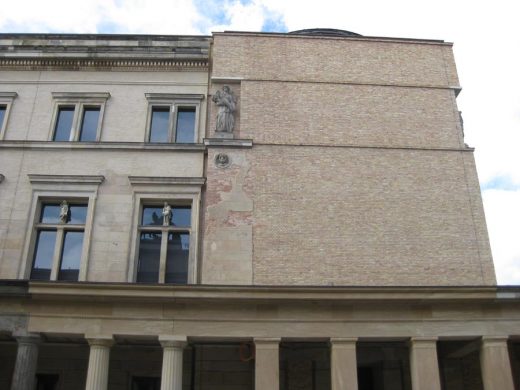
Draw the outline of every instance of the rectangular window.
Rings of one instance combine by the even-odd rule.
[[[53,93],[56,106],[53,122],[52,134],[50,139],[54,141],[70,141],[95,142],[100,140],[100,133],[105,104],[110,95],[107,93]]]
[[[170,206],[167,202],[162,205],[146,205],[142,207],[139,228],[139,244],[137,274],[136,281],[144,283],[161,283],[184,284],[188,282],[190,240],[191,228],[191,206]]]
[[[33,262],[30,278],[34,280],[57,280],[78,281],[83,249],[84,234],[88,205],[80,203],[70,203],[65,200],[59,203],[53,202],[41,204],[39,221],[36,225],[36,238]]]
[[[149,102],[148,125],[146,138],[146,142],[176,143],[196,143],[199,135],[197,131],[200,105],[203,95],[180,95],[170,94],[155,93],[151,94],[145,94]]]
[[[9,117],[9,113],[14,100],[17,96],[17,92],[0,92],[0,140],[4,139],[4,137]]]

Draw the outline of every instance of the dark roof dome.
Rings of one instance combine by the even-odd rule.
[[[350,31],[337,29],[323,28],[312,28],[310,29],[305,29],[292,31],[287,34],[300,35],[325,36],[338,37],[361,36],[361,35]]]

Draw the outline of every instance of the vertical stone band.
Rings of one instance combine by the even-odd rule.
[[[410,365],[412,385],[412,390],[441,390],[439,365],[437,351],[437,337],[418,337],[410,339]]]
[[[330,340],[331,350],[331,390],[358,390],[357,369],[357,359],[356,346],[357,338],[333,338]]]
[[[87,377],[86,390],[107,390],[108,384],[110,349],[114,342],[112,338],[89,338],[88,340],[90,347],[88,370]]]
[[[159,340],[163,348],[163,356],[161,380],[161,390],[182,390],[183,380],[183,353],[187,343],[187,336],[159,336]]]
[[[279,390],[279,348],[280,338],[254,338],[255,346],[255,390]]]
[[[35,387],[35,377],[37,368],[38,352],[38,346],[41,341],[40,335],[35,334],[21,336],[16,338],[18,343],[15,367],[11,386],[11,390],[33,390]]]
[[[507,337],[483,337],[482,342],[480,356],[482,375],[484,390],[514,390],[513,380],[509,354],[507,341]]]

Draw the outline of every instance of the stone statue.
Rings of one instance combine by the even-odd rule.
[[[162,212],[163,220],[163,226],[166,226],[170,225],[172,214],[172,210],[170,205],[169,205],[165,201]]]
[[[236,105],[237,101],[234,95],[229,86],[223,86],[222,90],[217,91],[214,95],[212,99],[216,104],[219,108],[217,115],[216,130],[218,132],[223,132],[232,133],[233,131],[235,118],[234,117],[234,113],[236,109]]]
[[[68,221],[69,207],[68,203],[66,201],[62,201],[60,205],[60,220],[62,223],[66,223]]]

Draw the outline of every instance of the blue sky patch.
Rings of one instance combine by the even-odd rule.
[[[486,182],[481,184],[481,191],[489,190],[493,189],[509,191],[513,191],[520,190],[520,183],[516,183],[508,176],[497,176]]]
[[[261,29],[262,32],[287,32],[288,30],[282,15],[272,13],[268,13],[265,18],[264,23]]]

